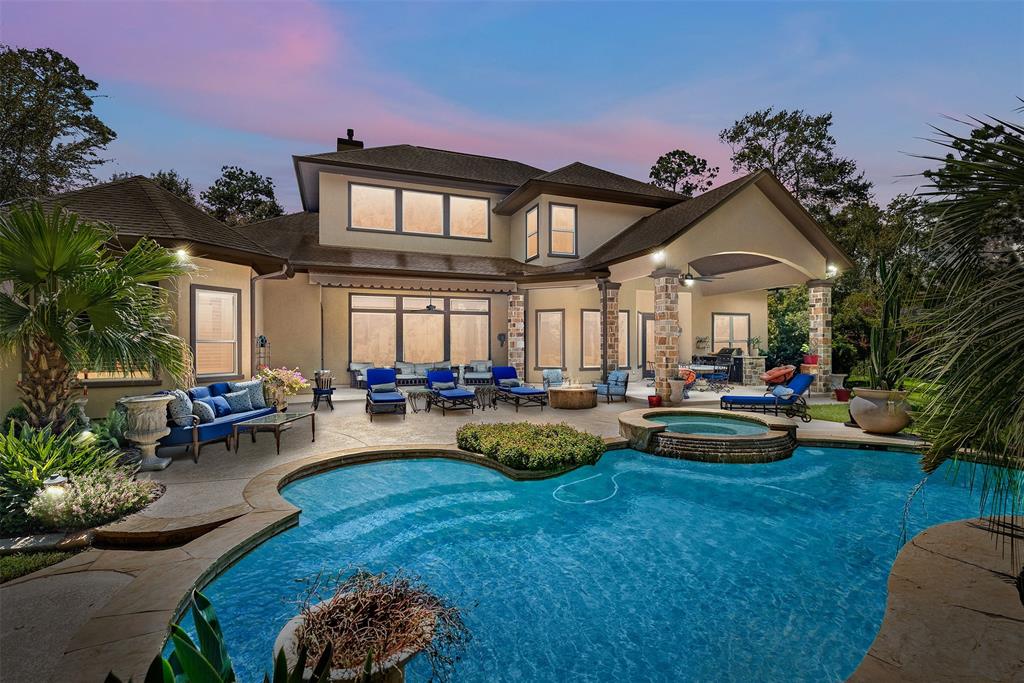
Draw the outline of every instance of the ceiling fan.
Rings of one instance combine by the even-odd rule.
[[[431,294],[430,292],[427,307],[426,305],[425,310],[430,311],[435,311],[437,307],[433,304],[432,297],[432,292]]]
[[[688,263],[686,273],[680,277],[680,281],[684,286],[688,287],[692,286],[695,282],[711,282],[711,281],[723,279],[721,276],[703,275],[694,275],[691,271]]]

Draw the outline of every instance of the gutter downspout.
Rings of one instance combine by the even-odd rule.
[[[256,371],[256,337],[255,333],[256,329],[255,314],[255,284],[257,281],[273,279],[281,279],[287,276],[289,266],[286,262],[279,271],[260,275],[255,275],[250,278],[250,336],[251,340],[250,377],[254,375]]]

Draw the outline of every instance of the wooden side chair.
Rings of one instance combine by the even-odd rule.
[[[330,371],[317,371],[314,377],[315,385],[312,390],[313,392],[313,398],[312,407],[315,412],[317,410],[321,399],[324,399],[332,411],[334,410],[333,401],[333,396],[334,390],[333,385],[333,378]]]

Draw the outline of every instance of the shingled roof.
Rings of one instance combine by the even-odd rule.
[[[228,226],[161,187],[150,179],[140,175],[38,199],[45,206],[60,205],[86,218],[111,224],[121,236],[149,237],[165,245],[187,243],[209,248],[211,255],[223,257],[230,261],[249,264],[261,272],[278,268],[285,263],[283,259],[248,237],[241,230]]]
[[[358,167],[412,173],[516,187],[545,171],[523,163],[500,158],[402,144],[396,145],[338,151],[295,157],[298,161],[306,160]]]
[[[360,272],[481,279],[519,279],[545,276],[551,269],[522,263],[512,258],[431,253],[408,250],[399,251],[319,244],[319,215],[311,212],[301,212],[270,219],[247,226],[250,235],[270,250],[288,259],[292,266],[300,270],[321,268],[349,272]],[[585,269],[577,268],[580,273],[586,273]]]

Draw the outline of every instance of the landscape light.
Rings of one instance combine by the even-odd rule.
[[[184,249],[177,249],[176,254],[179,260],[185,260],[189,258],[189,253]]]
[[[64,494],[68,479],[59,473],[55,473],[47,477],[43,482],[43,489],[46,494],[50,496],[59,496]]]

